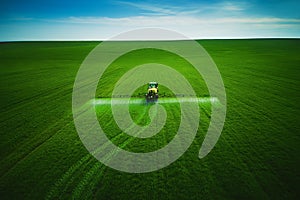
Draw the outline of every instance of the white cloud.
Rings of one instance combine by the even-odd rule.
[[[251,5],[251,4],[247,2],[242,1],[238,2],[234,2],[226,1],[215,3],[209,3],[202,2],[198,3],[194,3],[182,6],[176,6],[164,4],[150,4],[142,2],[136,3],[124,1],[115,1],[116,4],[128,6],[136,8],[142,10],[140,11],[144,11],[139,14],[151,15],[155,15],[168,16],[176,15],[181,16],[197,14],[205,12],[206,12],[207,15],[209,11],[210,14],[218,13],[219,14],[223,12],[223,14],[230,12],[240,12],[245,10],[252,6]]]
[[[220,9],[226,11],[241,11],[245,10],[250,7],[250,4],[246,2],[233,2],[223,1],[225,2],[220,2],[222,3],[215,4],[215,8],[218,9]]]
[[[245,13],[251,4],[242,2],[236,3],[227,1],[211,5],[190,5],[183,8],[175,7],[164,5],[150,5],[143,3],[135,3],[119,1],[117,3],[137,8],[142,11],[138,16],[120,17],[86,17],[72,16],[67,18],[53,19],[33,19],[27,18],[13,19],[19,21],[34,21],[39,23],[34,23],[36,27],[31,28],[14,25],[13,29],[16,36],[19,34],[25,37],[23,33],[29,33],[34,31],[34,35],[50,39],[65,39],[76,40],[107,39],[122,32],[134,29],[149,27],[154,27],[174,30],[183,34],[191,38],[240,38],[263,37],[300,37],[300,18],[259,17],[251,17]],[[234,12],[235,15],[229,14]]]
[[[300,29],[300,19],[272,18],[232,18],[202,18],[190,16],[137,16],[133,17],[114,18],[102,17],[72,17],[56,20],[63,28],[51,30],[51,37],[58,35],[55,32],[66,35],[70,32],[68,39],[96,39],[100,40],[107,39],[122,32],[134,29],[150,27],[155,27],[173,30],[183,34],[190,38],[240,38],[263,37],[295,37],[295,31],[297,33],[296,37],[299,37]],[[295,30],[293,35],[289,35],[289,30]]]
[[[156,13],[154,14],[159,15],[174,15],[178,12],[175,11],[178,10],[178,7],[170,6],[165,6],[159,5],[161,6],[152,5],[144,3],[137,3],[122,1],[116,1],[116,3],[117,3],[133,7],[140,9],[144,11],[152,12],[150,14]]]
[[[97,24],[106,24],[120,26],[157,26],[180,25],[184,26],[197,25],[201,25],[205,24],[209,25],[225,23],[223,24],[235,24],[239,23],[246,24],[257,24],[262,23],[260,24],[275,23],[295,23],[299,25],[300,19],[284,18],[264,17],[266,18],[241,18],[237,17],[223,18],[205,18],[189,16],[136,16],[134,17],[113,18],[105,17],[71,17],[62,19],[54,20],[58,22],[69,23]]]

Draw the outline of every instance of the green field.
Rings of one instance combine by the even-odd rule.
[[[211,103],[200,103],[200,126],[195,139],[189,149],[176,161],[167,167],[154,172],[138,174],[125,173],[107,167],[90,155],[81,142],[74,126],[72,111],[72,91],[77,72],[81,64],[90,51],[100,43],[96,42],[22,42],[0,43],[1,124],[0,157],[0,199],[7,199],[183,199],[299,199],[300,171],[300,78],[300,39],[253,39],[251,40],[203,40],[199,41],[215,61],[223,78],[227,97],[227,114],[222,135],[213,150],[203,159],[198,158],[199,151],[209,124],[211,111]],[[112,64],[103,75],[98,85],[97,98],[109,97],[115,84],[124,73],[138,64],[157,62],[170,66],[182,73],[190,82],[198,97],[205,97],[209,95],[204,81],[185,60],[158,50],[148,49],[129,53]],[[150,152],[162,147],[172,140],[179,124],[180,115],[178,103],[165,103],[164,106],[168,114],[166,125],[163,130],[151,138],[139,139],[127,135],[118,128],[111,114],[110,105],[96,105],[97,116],[100,124],[104,129],[110,139],[121,148],[135,152]],[[151,121],[147,113],[151,105],[136,104],[129,107],[133,120],[140,125],[146,125]],[[159,91],[167,97],[174,97],[174,93],[162,86]],[[145,91],[145,87],[141,87],[134,94],[135,98]]]

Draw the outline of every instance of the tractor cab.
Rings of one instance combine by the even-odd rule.
[[[156,88],[157,90],[158,87],[158,83],[156,82],[149,82],[148,89],[152,88]]]

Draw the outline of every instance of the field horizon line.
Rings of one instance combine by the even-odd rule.
[[[211,41],[218,40],[216,41],[225,40],[299,40],[300,38],[300,37],[247,37],[243,38],[204,38],[192,39],[194,38],[188,39],[180,39],[160,40],[134,40],[107,40],[103,39],[103,40],[92,39],[84,40],[86,39],[79,40],[81,39],[67,40],[56,39],[46,40],[4,40],[0,41],[0,45],[2,43],[29,43],[46,42],[44,43],[53,42],[109,42],[152,42],[161,41],[159,42],[166,41],[191,41],[189,40],[198,41]]]

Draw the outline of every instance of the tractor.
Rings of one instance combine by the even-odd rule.
[[[148,91],[146,95],[146,101],[149,102],[157,102],[158,98],[158,83],[156,82],[149,82],[148,87]]]

